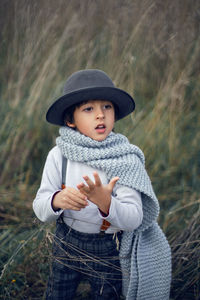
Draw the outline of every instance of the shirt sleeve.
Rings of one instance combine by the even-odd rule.
[[[62,156],[60,150],[56,145],[49,153],[47,157],[43,171],[41,183],[40,187],[33,202],[33,209],[37,217],[43,222],[50,222],[56,220],[64,210],[54,211],[52,207],[52,200],[55,193],[61,190],[61,183],[62,179],[61,177],[62,171],[61,173],[62,163]]]
[[[143,218],[143,214],[141,197],[141,193],[134,189],[128,188],[130,187],[122,186],[118,185],[118,186],[114,192],[111,199],[111,203],[108,216],[104,217],[102,215],[99,211],[99,214],[103,220],[104,219],[108,221],[115,227],[121,230],[131,231],[134,230],[140,226],[142,222]]]

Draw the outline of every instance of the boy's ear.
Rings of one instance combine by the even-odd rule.
[[[69,123],[71,122],[67,121],[66,124],[68,127],[75,128],[76,127],[74,123]]]

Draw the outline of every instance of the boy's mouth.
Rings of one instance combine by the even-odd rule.
[[[100,124],[96,126],[95,130],[99,133],[104,133],[106,129],[106,126],[104,124]]]

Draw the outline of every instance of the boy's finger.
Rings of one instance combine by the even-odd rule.
[[[84,184],[85,183],[81,183],[77,185],[78,190],[83,194],[88,194],[90,190],[91,189]]]
[[[119,177],[115,177],[111,179],[108,185],[109,185],[110,188],[113,189],[116,183],[119,179]]]
[[[77,207],[81,207],[82,208],[88,205],[88,203],[85,196],[84,195],[84,200],[81,198],[75,197],[71,196],[73,197],[70,197],[70,203],[73,205]]]
[[[84,208],[87,204],[88,206],[87,198],[88,197],[79,191],[75,189],[70,189],[69,187],[68,192],[69,193],[65,193],[67,194],[62,196],[66,197],[66,200],[69,199],[69,201],[73,201],[74,203],[78,203],[82,205]]]
[[[66,196],[72,197],[75,198],[79,198],[83,200],[85,200],[85,196],[81,193],[79,192],[81,191],[77,191],[77,190],[72,188],[68,188],[66,192]]]
[[[67,209],[79,210],[83,208],[85,208],[86,205],[83,205],[76,202],[70,202],[72,203],[68,204],[69,208]]]
[[[93,174],[95,181],[95,185],[97,186],[101,186],[102,184],[101,180],[98,173],[96,172],[93,173]]]
[[[83,178],[86,182],[88,184],[89,188],[93,188],[94,186],[94,184],[92,180],[87,176],[83,176]]]

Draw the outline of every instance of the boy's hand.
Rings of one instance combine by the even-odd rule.
[[[68,209],[78,211],[84,208],[88,205],[87,198],[86,196],[77,190],[73,188],[69,187],[66,187],[66,188],[59,192],[55,195],[52,201],[52,206],[55,211],[59,209]]]
[[[112,191],[116,183],[119,179],[119,177],[115,177],[111,179],[109,183],[107,185],[103,185],[97,172],[94,172],[93,174],[95,181],[94,183],[88,176],[83,176],[83,177],[87,184],[81,183],[77,185],[78,190],[84,195],[91,201],[96,204],[101,211],[107,214],[110,208],[111,196]]]

